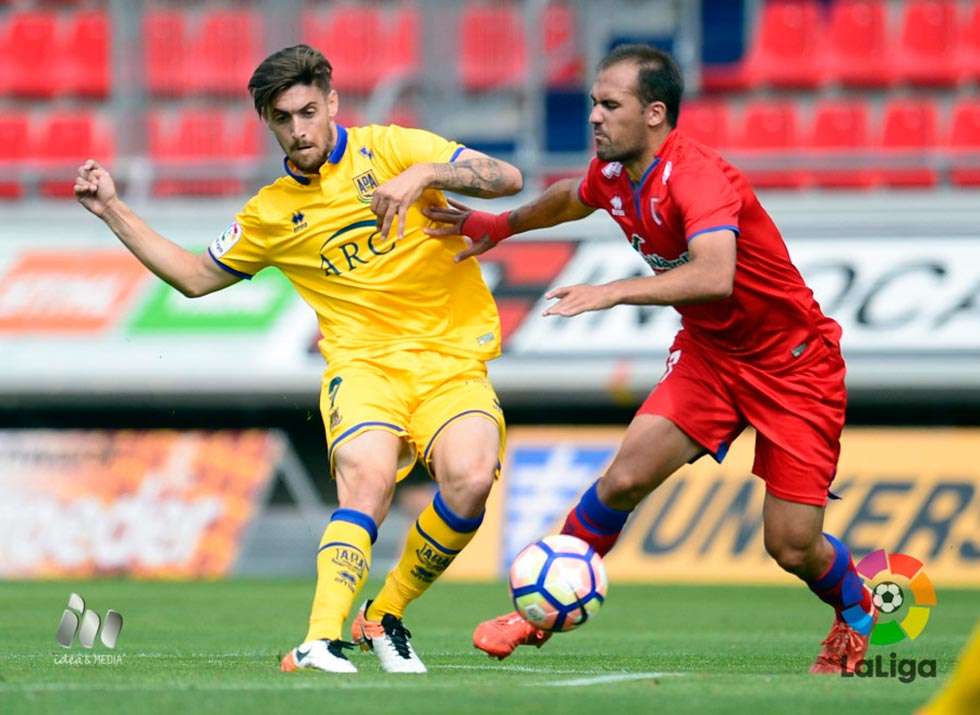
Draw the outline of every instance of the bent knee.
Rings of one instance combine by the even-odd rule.
[[[809,550],[792,545],[786,544],[777,544],[767,541],[765,545],[767,552],[783,570],[796,574],[802,572],[806,569],[810,559]]]

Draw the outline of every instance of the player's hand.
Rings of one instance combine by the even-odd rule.
[[[397,216],[399,240],[404,237],[404,228],[409,208],[417,201],[430,182],[425,166],[417,163],[392,179],[382,184],[374,191],[370,208],[377,216],[380,222],[380,234],[383,239],[387,239],[393,222]]]
[[[544,295],[548,299],[558,299],[558,301],[550,306],[543,312],[543,316],[554,316],[571,317],[586,312],[606,309],[614,306],[618,302],[612,289],[608,284],[599,286],[581,284],[557,288]]]
[[[117,199],[115,184],[110,174],[95,160],[89,159],[79,167],[74,186],[74,193],[78,201],[88,210],[95,215],[101,218],[111,203]]]
[[[436,237],[444,237],[464,235],[463,227],[469,217],[475,212],[467,206],[452,199],[447,199],[449,206],[427,206],[423,208],[423,213],[426,217],[444,225],[424,228],[424,232],[428,235]],[[479,255],[487,251],[496,244],[488,235],[480,237],[470,237],[470,245],[455,255],[454,261],[459,262],[471,257]]]

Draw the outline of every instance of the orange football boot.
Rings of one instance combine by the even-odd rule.
[[[872,604],[873,614],[873,619],[871,628],[867,634],[863,635],[851,628],[839,614],[836,618],[827,637],[822,643],[821,651],[810,669],[811,674],[823,674],[838,675],[845,671],[852,674],[858,662],[864,659],[869,645],[870,636],[878,617],[878,610]]]
[[[527,621],[515,611],[481,623],[475,628],[473,635],[473,642],[475,647],[487,653],[489,657],[503,659],[510,655],[519,645],[533,645],[540,648],[550,637],[551,633],[538,629]]]

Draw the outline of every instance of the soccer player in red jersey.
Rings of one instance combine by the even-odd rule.
[[[462,207],[428,209],[428,217],[446,224],[428,230],[431,235],[467,235],[474,241],[456,260],[482,253],[510,235],[582,218],[599,208],[608,212],[655,274],[598,285],[574,285],[554,289],[546,296],[556,300],[544,314],[568,317],[621,304],[674,306],[682,315],[682,327],[670,349],[665,374],[636,413],[610,466],[567,516],[562,532],[581,537],[603,555],[613,547],[627,518],[639,502],[684,464],[708,453],[720,462],[732,441],[750,424],[757,432],[753,472],[767,482],[763,516],[765,547],[780,567],[802,579],[818,597],[835,608],[836,619],[811,672],[839,673],[864,657],[875,615],[870,592],[857,573],[848,547],[822,530],[827,493],[835,474],[846,405],[845,366],[839,349],[840,325],[824,315],[790,259],[782,237],[742,173],[713,151],[676,129],[683,87],[682,78],[670,55],[643,45],[626,45],[613,50],[600,64],[592,92],[591,122],[597,151],[583,180],[561,180],[532,202],[498,216]],[[513,613],[478,625],[473,643],[492,656],[504,658],[519,644],[541,645],[547,636]]]

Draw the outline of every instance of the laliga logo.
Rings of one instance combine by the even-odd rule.
[[[909,555],[898,553],[888,554],[882,549],[868,554],[855,566],[873,592],[873,601],[878,610],[878,621],[872,630],[870,643],[874,645],[891,645],[907,638],[914,640],[921,635],[929,619],[931,606],[935,606],[937,602],[935,590],[931,581],[925,572],[921,561]],[[857,614],[850,617],[845,612],[845,619],[853,626],[852,620]]]
[[[930,607],[936,605],[937,600],[933,584],[925,572],[921,561],[906,554],[896,553],[890,554],[881,549],[866,555],[855,567],[873,593],[872,599],[878,613],[878,619],[870,633],[870,645],[890,645],[906,639],[915,640],[924,630],[930,616]],[[902,683],[912,682],[918,677],[935,678],[937,671],[937,661],[933,659],[899,658],[893,651],[887,661],[881,654],[858,661],[851,672],[846,666],[846,658],[841,661],[841,677],[897,678]],[[858,606],[845,610],[843,616],[849,625],[862,632],[859,624],[866,628],[867,615]]]

